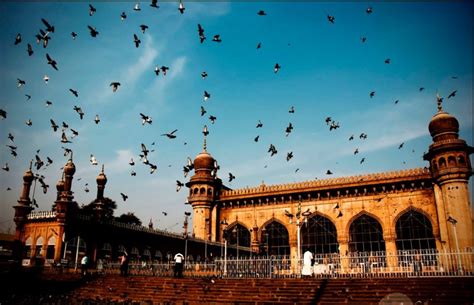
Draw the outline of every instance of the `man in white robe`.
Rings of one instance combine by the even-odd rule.
[[[312,265],[313,255],[311,251],[307,250],[306,250],[303,255],[303,260],[302,275],[305,276],[312,276],[313,272]]]

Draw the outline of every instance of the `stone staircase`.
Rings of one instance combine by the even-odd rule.
[[[339,279],[229,279],[207,278],[188,278],[180,279],[143,276],[135,276],[123,277],[116,275],[106,275],[92,280],[70,293],[69,300],[73,300],[79,303],[96,304],[112,303],[133,304],[185,304],[189,305],[204,304],[266,305],[271,304],[362,304],[366,305],[375,304],[411,304],[430,304],[474,304],[474,278],[435,278]],[[383,303],[387,298],[397,303]]]

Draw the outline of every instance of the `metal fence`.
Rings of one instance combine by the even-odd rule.
[[[427,277],[474,276],[474,249],[468,249],[463,252],[443,252],[434,250],[421,250],[399,251],[395,254],[389,254],[382,252],[351,253],[347,255],[333,254],[315,254],[309,269],[312,277]],[[206,277],[211,276],[233,278],[292,278],[301,277],[304,264],[303,260],[292,259],[288,256],[270,256],[262,257],[217,258],[210,262],[186,262],[184,266],[184,277]],[[129,264],[129,275],[168,276],[173,276],[174,263],[136,262]],[[97,267],[97,271],[106,274],[120,274],[120,263],[105,263]]]

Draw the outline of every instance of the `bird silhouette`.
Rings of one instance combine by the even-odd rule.
[[[135,33],[133,36],[134,37],[134,41],[136,48],[138,48],[141,42],[141,41]]]
[[[287,161],[291,160],[293,157],[293,151],[292,153],[291,151],[287,153],[286,160]]]
[[[182,181],[176,180],[176,192],[179,192],[180,190],[184,185],[184,183],[180,182]]]
[[[27,52],[29,56],[31,56],[35,53],[34,52],[30,43],[28,43],[27,46]]]
[[[256,126],[256,128],[262,128],[263,127],[263,123],[259,120]]]
[[[200,43],[203,43],[206,38],[204,34],[204,30],[200,24],[198,24],[198,32],[200,40]]]
[[[335,17],[330,15],[327,15],[327,18],[329,22],[334,24],[335,20]]]
[[[179,4],[178,9],[181,14],[184,14],[185,9],[184,5],[181,0],[180,0]]]
[[[143,34],[144,34],[149,27],[147,25],[143,24],[141,24],[140,27],[141,30]]]
[[[163,134],[160,136],[165,136],[169,138],[169,139],[173,139],[177,137],[176,136],[175,134],[178,130],[176,129],[171,132]]]
[[[15,40],[14,45],[17,45],[21,43],[22,41],[22,37],[20,33],[19,32],[16,36]]]
[[[229,180],[227,181],[231,182],[236,178],[233,174],[229,172]]]
[[[455,90],[448,95],[448,99],[452,97],[455,97],[457,92],[457,90]]]
[[[96,38],[99,33],[96,29],[96,28],[89,25],[87,26],[90,32],[91,37]]]
[[[259,10],[257,13],[257,15],[262,16],[266,16],[266,12],[262,10]]]
[[[150,6],[154,8],[159,8],[159,6],[157,4],[158,0],[152,0]]]
[[[121,84],[119,83],[121,82],[113,82],[109,85],[112,87],[112,91],[115,92],[116,92]]]
[[[48,61],[48,65],[52,65],[50,66],[54,68],[53,69],[57,71],[58,69],[58,68],[57,64],[55,60],[51,58],[47,52],[46,54],[46,58]]]
[[[329,170],[327,170],[326,174],[329,175],[334,174]]]
[[[78,97],[78,91],[77,91],[73,89],[69,89],[70,92],[76,97]]]
[[[278,73],[281,68],[281,67],[277,62],[274,67],[274,73]]]
[[[215,34],[217,35],[214,35],[212,41],[219,43],[222,42],[222,39],[221,39],[219,34]]]
[[[128,196],[125,194],[124,193],[120,193],[121,196],[124,202],[128,199]]]
[[[96,8],[90,4],[89,5],[89,16],[94,16],[92,15],[96,12]]]

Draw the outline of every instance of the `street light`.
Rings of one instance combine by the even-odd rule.
[[[191,213],[189,212],[185,212],[185,217],[183,227],[184,231],[183,236],[184,234],[185,244],[185,254],[184,267],[186,267],[187,257],[187,252],[188,234],[188,230],[187,232],[188,224],[188,217],[189,217]]]
[[[205,260],[207,263],[207,243],[209,236],[208,228],[208,224],[210,220],[211,219],[207,218],[205,220],[205,234],[206,232],[205,239]]]
[[[299,265],[301,258],[301,236],[300,231],[303,224],[303,223],[307,223],[308,218],[311,214],[309,207],[305,212],[301,212],[301,202],[298,202],[297,212],[295,216],[291,213],[289,211],[285,210],[285,214],[289,219],[289,223],[293,225],[293,218],[297,218],[295,224],[297,228],[297,259]]]
[[[236,254],[238,260],[239,256],[239,231],[238,229],[236,224],[232,231],[235,235],[236,234],[237,249],[237,253]]]
[[[220,224],[223,226],[224,226],[223,232],[224,244],[224,267],[223,274],[226,275],[227,275],[227,243],[228,233],[227,228],[228,224],[225,218]]]
[[[447,220],[449,222],[453,225],[453,230],[455,239],[457,255],[458,265],[458,271],[460,272],[462,271],[462,267],[461,263],[459,246],[458,242],[456,226],[457,222],[458,221],[450,216],[449,216]]]

